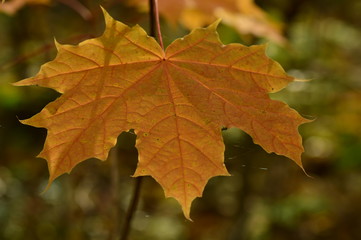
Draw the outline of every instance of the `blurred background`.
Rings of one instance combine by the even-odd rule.
[[[166,44],[188,33],[190,28],[206,25],[220,17],[224,20],[218,30],[223,43],[238,42],[247,45],[268,43],[268,56],[281,63],[287,72],[300,80],[270,97],[286,102],[303,116],[314,121],[300,127],[304,142],[303,162],[309,177],[289,159],[266,152],[252,142],[250,137],[238,129],[222,130],[226,146],[225,163],[232,177],[216,177],[210,180],[202,197],[194,201],[191,212],[192,222],[185,220],[180,207],[174,199],[165,199],[163,191],[151,177],[144,177],[139,204],[135,213],[129,240],[153,239],[158,240],[256,240],[260,239],[295,240],[348,240],[361,239],[361,0],[256,0],[218,0],[204,1],[160,0],[160,8],[163,37]],[[46,187],[48,175],[46,160],[35,158],[41,150],[47,131],[20,124],[18,120],[28,118],[41,110],[46,104],[60,96],[55,91],[37,87],[13,87],[11,83],[36,74],[42,64],[55,57],[54,39],[63,44],[76,44],[88,38],[99,36],[104,28],[100,4],[115,18],[130,25],[139,24],[148,30],[147,0],[81,0],[8,0],[0,6],[0,239],[8,240],[27,239],[43,239],[98,240],[113,239],[122,223],[136,182],[131,178],[137,163],[134,134],[124,133],[119,137],[117,146],[111,151],[111,159],[104,162],[94,159],[87,160],[76,167],[70,175],[66,174],[57,179],[46,193],[41,193]]]

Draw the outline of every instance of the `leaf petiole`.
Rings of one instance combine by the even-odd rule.
[[[163,50],[164,48],[161,30],[160,26],[159,15],[158,0],[149,0],[149,7],[151,22],[150,21],[151,28],[150,35],[154,37],[154,33],[156,32],[158,41]]]

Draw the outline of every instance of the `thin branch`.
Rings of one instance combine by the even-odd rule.
[[[57,1],[62,3],[65,5],[66,5],[72,9],[80,15],[84,20],[88,21],[92,19],[93,17],[93,16],[90,10],[83,5],[83,4],[76,0],[57,0]]]
[[[155,17],[156,19],[155,14],[151,14],[154,13],[154,7],[153,0],[148,0],[149,2],[148,1],[149,7],[149,14],[150,12],[149,17],[150,27],[150,31],[149,35],[153,37],[155,37],[155,30],[156,30],[154,26],[155,26],[155,20],[156,22]]]
[[[126,214],[126,216],[120,240],[127,240],[130,230],[132,219],[134,215],[134,213],[138,204],[139,200],[141,185],[143,177],[136,177],[135,180],[135,187],[132,196],[131,202]]]
[[[109,158],[110,162],[111,170],[111,184],[112,186],[110,191],[111,191],[112,217],[112,231],[110,239],[115,240],[119,238],[120,234],[120,214],[121,210],[119,202],[120,202],[120,197],[119,188],[120,190],[119,181],[119,165],[118,163],[119,159],[119,155],[118,146],[115,146],[110,152]]]
[[[47,53],[51,50],[56,48],[53,41],[52,43],[48,43],[29,53],[15,58],[3,64],[0,64],[0,72],[2,71],[6,71],[20,63],[27,61],[29,59],[39,55]],[[61,41],[64,42],[81,41],[95,36],[88,34],[81,34],[66,39]]]

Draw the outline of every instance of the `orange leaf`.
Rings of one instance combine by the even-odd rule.
[[[297,129],[299,125],[308,121],[284,103],[270,99],[267,93],[279,91],[294,79],[284,72],[280,65],[266,57],[264,53],[265,45],[248,47],[238,44],[222,45],[216,32],[217,22],[204,29],[196,29],[184,38],[175,40],[164,52],[154,38],[148,37],[144,30],[138,26],[131,28],[113,19],[105,12],[106,28],[103,36],[93,39],[87,40],[75,46],[57,44],[58,54],[54,60],[44,65],[35,77],[23,80],[15,84],[19,86],[37,85],[57,90],[63,95],[49,104],[39,113],[21,123],[49,129],[44,148],[39,157],[45,158],[48,162],[50,174],[49,184],[60,175],[69,171],[79,163],[93,156],[105,161],[109,151],[116,143],[117,136],[122,132],[134,128],[137,135],[136,147],[139,153],[139,163],[134,176],[149,175],[156,179],[162,186],[167,197],[174,197],[182,206],[184,214],[188,219],[192,200],[202,195],[204,187],[209,179],[216,175],[229,175],[223,163],[224,155],[224,146],[221,134],[221,126],[238,127],[253,137],[254,142],[262,146],[265,150],[289,157],[302,167],[300,156],[303,150],[300,136]]]

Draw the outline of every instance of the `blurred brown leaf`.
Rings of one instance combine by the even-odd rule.
[[[28,4],[32,4],[47,5],[50,3],[50,0],[11,0],[9,1],[3,1],[3,2],[0,6],[0,12],[3,12],[9,15],[14,15],[17,11],[23,7]]]
[[[264,37],[281,44],[285,43],[285,39],[282,34],[282,28],[281,24],[271,20],[267,13],[266,13],[254,3],[254,0],[196,0],[192,1],[182,0],[159,0],[159,11],[163,17],[172,24],[180,23],[189,29],[206,26],[214,21],[218,18],[222,19],[224,23],[235,28],[240,34],[252,34],[259,37]],[[146,11],[148,0],[127,0],[130,5],[139,7]]]

